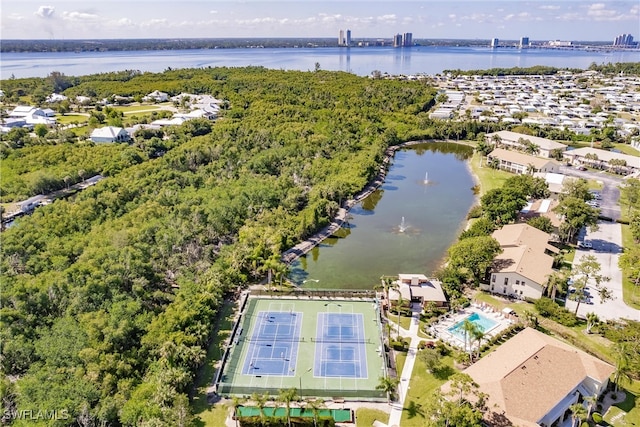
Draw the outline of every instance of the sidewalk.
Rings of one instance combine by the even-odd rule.
[[[400,381],[398,387],[398,398],[396,402],[392,403],[390,417],[388,423],[388,427],[395,427],[400,426],[400,421],[404,404],[410,385],[410,381],[418,350],[419,343],[423,340],[418,334],[421,309],[419,305],[412,306],[412,319],[409,331],[403,328],[399,328],[402,335],[411,339],[406,361],[400,376]]]

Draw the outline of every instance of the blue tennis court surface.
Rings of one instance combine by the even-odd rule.
[[[246,375],[266,375],[293,376],[295,372],[302,321],[302,313],[293,311],[283,312],[260,311],[257,315],[256,323],[249,341],[249,347],[243,364],[242,373]]]
[[[362,313],[338,313],[327,312],[318,314],[315,344],[315,353],[314,376],[326,377],[367,378],[367,368],[364,329],[364,319]]]

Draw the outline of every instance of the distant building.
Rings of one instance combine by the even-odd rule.
[[[412,37],[412,33],[404,33],[403,35],[402,44],[404,47],[408,47],[413,45]]]
[[[497,38],[492,38],[490,43],[490,47],[493,48],[497,48],[499,45],[499,39]]]
[[[340,30],[339,32],[338,41],[338,45],[341,46],[350,46],[351,44],[351,30],[347,29],[345,33],[345,30]]]
[[[521,37],[520,40],[519,47],[521,48],[525,48],[529,47],[530,42],[529,41],[529,37]]]
[[[613,46],[624,47],[634,46],[635,44],[633,41],[633,36],[630,34],[621,34],[614,39]]]
[[[396,34],[393,39],[393,46],[396,47],[401,47],[402,45],[402,35],[400,34]]]
[[[552,47],[571,47],[573,46],[573,42],[571,41],[564,41],[558,40],[548,41],[548,45]]]

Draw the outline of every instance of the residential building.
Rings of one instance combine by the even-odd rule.
[[[587,147],[584,147],[573,150],[564,152],[563,157],[569,162],[575,164],[581,164],[600,169],[610,169],[626,175],[640,170],[640,157],[638,157],[622,153]]]
[[[128,142],[131,138],[128,132],[122,128],[118,127],[110,126],[105,126],[107,127],[97,128],[93,130],[90,136],[90,141],[97,143],[105,143],[124,142]]]
[[[343,46],[345,42],[344,31],[345,30],[341,30],[343,29],[339,30],[338,42],[338,46]]]
[[[532,328],[526,328],[464,371],[479,386],[479,390],[487,395],[485,422],[488,426],[511,425],[525,427],[547,427],[565,425],[571,422],[571,405],[578,403],[586,404],[585,399],[594,396],[600,396],[606,389],[610,375],[615,371],[613,366],[572,346]],[[450,383],[446,383],[442,388],[445,393],[450,390]]]
[[[156,90],[143,97],[143,101],[150,102],[165,102],[169,99],[169,95],[167,93]]]
[[[529,37],[522,37],[520,38],[519,47],[521,48],[525,48],[529,47],[530,43],[529,41]]]
[[[563,193],[565,184],[576,180],[576,178],[561,174],[548,172],[548,173],[538,172],[534,173],[534,177],[544,179],[548,186],[549,190],[552,195],[556,196]]]
[[[489,163],[496,160],[498,163],[498,168],[504,170],[514,173],[519,174],[541,172],[559,172],[560,164],[552,159],[546,159],[532,156],[515,151],[498,148],[492,151],[487,157]]]
[[[498,147],[505,147],[514,148],[520,150],[525,150],[527,141],[528,142],[536,145],[538,149],[537,155],[541,157],[552,158],[555,150],[566,151],[567,145],[545,138],[508,131],[500,131],[498,132],[490,133],[486,135],[486,139],[487,143],[494,144]]]
[[[613,42],[613,46],[620,47],[630,47],[636,45],[633,41],[633,36],[630,34],[621,34],[615,38]]]
[[[402,40],[402,46],[407,47],[413,46],[412,33],[403,33]]]
[[[23,119],[27,125],[32,126],[38,124],[44,124],[48,126],[55,125],[56,122],[55,113],[52,109],[45,109],[29,106],[17,106],[9,114],[9,118],[16,119]]]
[[[553,254],[559,253],[558,249],[548,243],[553,236],[524,223],[506,225],[492,233],[492,237],[499,242],[502,252],[496,256],[490,275],[489,284],[481,284],[481,289],[500,294],[522,299],[539,299],[542,295],[547,283],[548,277],[553,271]]]
[[[345,46],[349,47],[351,44],[351,30],[347,28],[346,33]]]
[[[492,38],[490,43],[490,47],[493,48],[497,48],[499,45],[499,39],[497,38]]]
[[[393,46],[396,47],[401,47],[402,45],[402,34],[396,34],[393,38]]]
[[[559,204],[558,200],[554,199],[537,199],[529,201],[525,207],[520,211],[518,219],[519,222],[526,222],[531,219],[537,217],[545,217],[549,219],[556,232],[558,231],[562,221],[562,216],[556,213],[554,210]],[[555,235],[552,235],[552,240],[555,241],[559,238]]]
[[[448,303],[445,296],[440,282],[434,279],[431,279],[422,274],[399,274],[397,279],[388,292],[389,296],[389,301],[397,301],[401,299],[407,302],[418,303],[424,308],[429,302],[433,302],[438,306],[444,306]]]

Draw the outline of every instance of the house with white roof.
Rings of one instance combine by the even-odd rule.
[[[122,128],[118,127],[110,126],[105,126],[107,127],[97,128],[93,130],[90,136],[90,141],[97,143],[105,143],[124,142],[128,142],[131,138],[128,132]]]
[[[555,426],[573,425],[570,406],[579,402],[586,406],[586,398],[593,396],[599,397],[606,389],[610,377],[615,370],[613,366],[564,342],[531,328],[526,328],[480,360],[463,371],[470,376],[479,387],[479,391],[487,395],[486,408],[483,421],[490,426],[550,427]],[[442,388],[443,393],[448,393],[451,389],[451,383],[445,383]]]
[[[150,102],[164,102],[168,100],[169,99],[169,95],[167,93],[156,90],[143,97],[143,101]]]
[[[50,109],[45,109],[29,106],[17,106],[9,114],[9,118],[16,119],[23,119],[27,125],[44,124],[48,126],[52,126],[56,123],[55,112]]]

